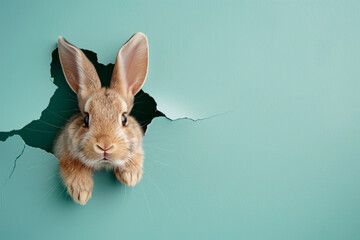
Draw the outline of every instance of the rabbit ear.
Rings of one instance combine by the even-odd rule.
[[[92,63],[88,59],[85,55],[80,49],[66,41],[63,37],[58,37],[58,48],[61,65],[67,82],[74,92],[78,94],[79,107],[83,112],[85,102],[88,96],[95,91],[101,88],[101,83],[96,71]]]
[[[136,33],[122,46],[118,53],[114,68],[110,85],[110,88],[114,89],[118,92],[125,98],[128,105],[132,105],[134,96],[141,88],[145,81],[148,69],[148,44],[147,37],[142,33]]]

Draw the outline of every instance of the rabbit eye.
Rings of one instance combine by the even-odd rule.
[[[88,129],[89,125],[89,114],[87,113],[85,113],[84,121],[85,127],[87,127]]]
[[[121,117],[122,126],[127,126],[127,118],[124,112]]]

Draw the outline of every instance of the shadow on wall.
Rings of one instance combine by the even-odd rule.
[[[15,135],[20,135],[27,145],[39,148],[51,153],[54,140],[57,134],[71,116],[75,113],[80,112],[77,102],[77,96],[68,85],[65,79],[59,59],[58,49],[56,49],[52,52],[51,75],[54,80],[54,84],[58,87],[54,94],[51,98],[48,107],[43,111],[39,120],[35,120],[28,124],[20,130],[13,130],[9,132],[0,132],[0,141],[4,141],[9,137]],[[158,111],[156,107],[157,105],[154,99],[142,90],[135,96],[134,106],[130,114],[140,123],[145,134],[148,125],[149,125],[154,117],[165,116],[162,112]],[[98,63],[96,53],[86,50],[82,50],[95,67],[103,86],[109,86],[114,66],[114,64],[105,65]]]

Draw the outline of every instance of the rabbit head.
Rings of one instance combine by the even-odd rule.
[[[63,37],[59,37],[58,42],[58,48],[60,60],[66,80],[73,91],[77,94],[78,102],[82,117],[76,119],[73,128],[70,123],[67,134],[71,139],[71,143],[70,150],[71,154],[88,166],[96,168],[105,164],[113,167],[122,165],[141,149],[143,133],[139,124],[134,118],[128,115],[132,109],[135,94],[140,90],[144,83],[146,78],[148,67],[148,45],[146,36],[141,33],[136,33],[131,39],[122,46],[118,52],[109,88],[102,87],[100,80],[94,66],[80,49],[66,41]]]

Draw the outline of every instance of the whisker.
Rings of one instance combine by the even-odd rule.
[[[52,111],[47,108],[48,109],[44,109],[46,110],[54,115],[59,117],[64,120],[66,121],[69,120],[60,115]]]
[[[32,169],[34,169],[41,166],[44,166],[44,163],[38,163],[40,164],[36,164],[28,168],[24,169],[24,171],[28,171]],[[51,163],[53,162],[48,161]]]
[[[143,92],[139,93],[141,94],[136,94],[135,99],[140,97],[146,94]]]
[[[150,209],[150,207],[147,196],[144,189],[143,188],[141,183],[139,184],[144,194],[144,195],[146,202],[147,207],[150,215],[152,218],[152,213]]]
[[[62,128],[62,126],[58,126],[47,122],[43,120],[39,119],[38,121],[43,122],[43,123],[53,127],[60,128],[58,129]]]
[[[124,143],[138,143],[143,141],[122,141],[124,139],[120,139],[120,141],[121,141]]]
[[[67,196],[66,192],[67,190],[66,186],[62,185],[63,189],[60,194],[60,196],[65,197]],[[64,195],[64,193],[65,193],[65,194]]]
[[[41,196],[39,200],[42,200],[49,195],[47,194],[51,194],[51,192],[53,192],[61,182],[61,180],[59,180],[55,186],[52,186],[45,194]]]
[[[26,130],[35,131],[36,132],[51,133],[56,133],[56,131],[50,131],[42,130],[34,129],[26,127],[23,128]]]
[[[49,180],[55,176],[59,174],[57,172],[53,174],[48,177],[47,180]]]
[[[171,208],[169,203],[166,198],[164,194],[159,187],[155,182],[152,181],[154,180],[150,180],[150,176],[151,175],[147,174],[146,175],[147,178],[144,177],[144,179],[146,179],[148,181],[157,189],[165,203],[169,209],[173,212],[173,209]],[[145,177],[145,173],[144,171],[144,175]]]
[[[78,100],[76,95],[67,91],[64,92],[68,94],[68,96],[69,96],[73,99],[77,101]]]
[[[145,112],[137,110],[132,109],[131,112],[136,112],[145,114]]]
[[[126,157],[126,158],[129,162],[128,163],[132,164],[132,166],[140,170],[141,170],[143,169],[134,162],[133,161],[130,157]]]
[[[151,123],[146,123],[140,126],[143,127]]]
[[[142,144],[145,146],[148,146],[161,150],[175,154],[175,152],[170,151],[166,149],[153,145],[146,143]]]
[[[142,126],[147,124],[143,124],[143,123],[147,123],[150,122],[151,120],[144,120],[144,121],[138,122]],[[143,125],[142,124],[143,124]]]
[[[144,142],[154,142],[146,139],[141,140]]]
[[[77,103],[79,102],[72,99],[63,99],[63,101],[68,101],[76,103]]]
[[[145,160],[150,160],[154,162],[158,163],[164,166],[169,166],[169,165],[160,161],[152,159],[153,158],[148,158]]]
[[[136,104],[149,103],[146,101],[142,101],[140,102],[134,101],[134,105]]]
[[[79,108],[75,108],[77,109],[72,109],[60,111],[61,112],[69,112],[73,111],[80,112]]]

